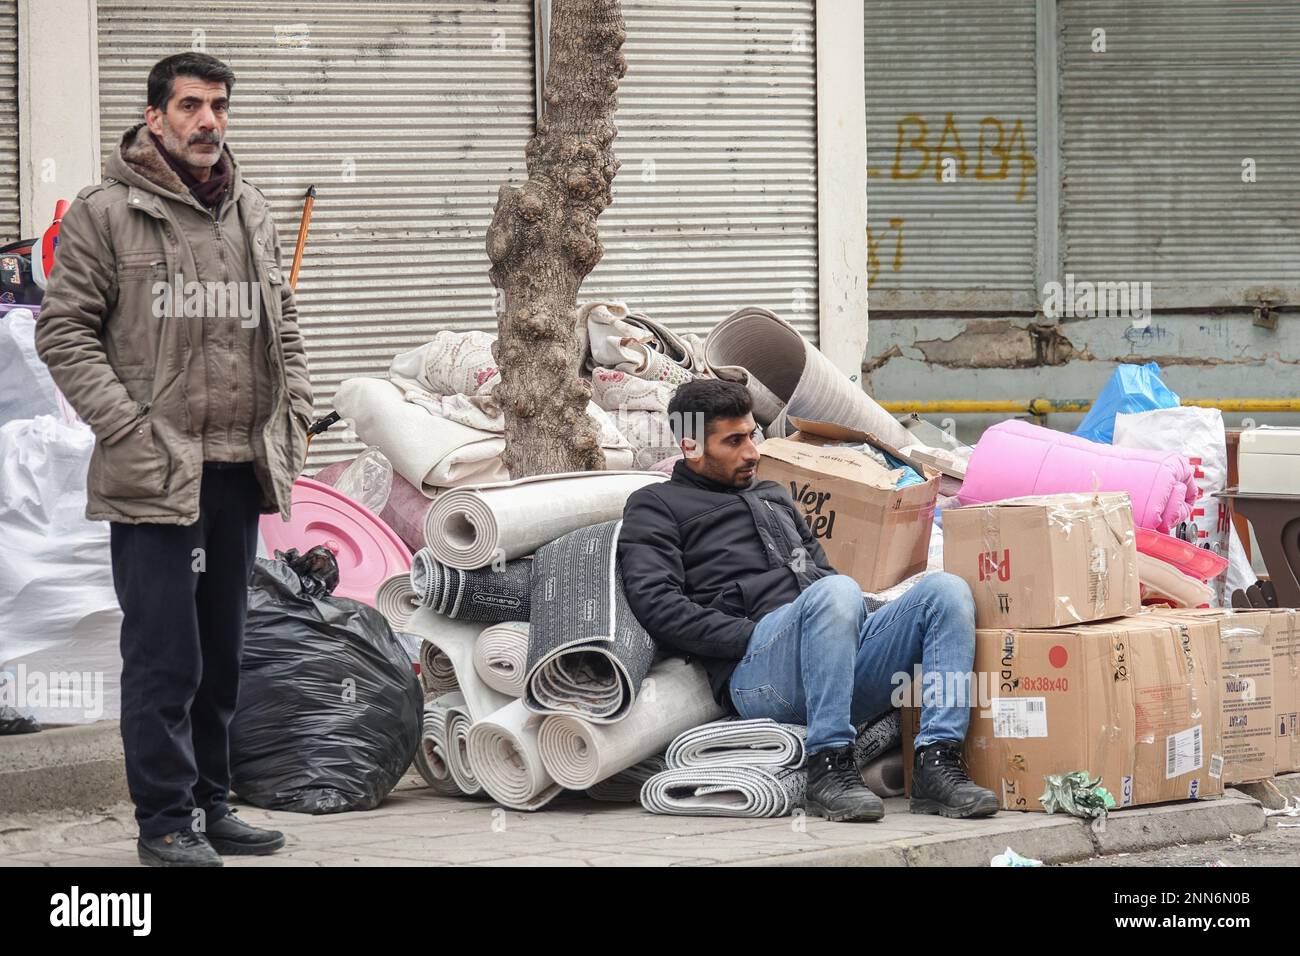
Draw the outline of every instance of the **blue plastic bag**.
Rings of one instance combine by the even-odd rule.
[[[1158,363],[1152,362],[1143,365],[1121,364],[1101,391],[1085,418],[1073,434],[1092,441],[1107,444],[1112,443],[1116,415],[1176,407],[1180,406],[1180,398],[1163,383]]]

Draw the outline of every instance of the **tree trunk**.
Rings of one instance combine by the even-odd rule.
[[[620,50],[626,36],[620,0],[552,0],[551,11],[550,61],[544,88],[546,108],[526,149],[528,180],[521,188],[502,185],[487,236],[491,281],[501,292],[498,339],[493,348],[501,375],[493,394],[505,411],[505,464],[513,478],[567,471],[600,470],[605,464],[596,423],[585,413],[591,394],[590,383],[579,376],[580,355],[576,321],[577,294],[582,282],[603,254],[595,219],[612,201],[611,184],[619,165],[613,154],[617,84],[626,71],[626,61]]]

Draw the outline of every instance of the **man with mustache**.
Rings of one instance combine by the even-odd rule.
[[[784,487],[755,478],[759,459],[750,392],[738,383],[703,378],[678,387],[667,412],[684,457],[674,465],[671,481],[638,489],[627,501],[618,545],[622,582],[632,612],[661,647],[700,660],[719,704],[746,719],[766,718],[807,727],[807,811],[834,821],[877,821],[885,814],[882,800],[865,786],[854,761],[855,727],[891,708],[895,674],[911,674],[918,663],[927,674],[969,675],[975,651],[974,602],[966,583],[954,575],[938,571],[923,578],[898,599],[869,614],[857,581],[835,571]],[[969,701],[923,699],[910,811],[954,817],[984,817],[997,811],[996,794],[971,782],[959,757],[969,718]]]
[[[293,295],[280,267],[280,245],[265,196],[247,181],[224,142],[235,75],[224,63],[204,53],[188,52],[161,59],[149,74],[144,122],[128,130],[106,163],[104,181],[81,192],[64,217],[56,262],[39,319],[35,344],[56,383],[97,438],[87,474],[87,518],[110,521],[114,583],[122,611],[121,726],[128,782],[140,830],[138,857],[149,866],[221,865],[221,854],[267,854],[284,846],[284,835],[240,823],[227,804],[230,776],[228,730],[237,702],[249,570],[255,554],[260,513],[289,514],[292,486],[304,463],[313,399]],[[200,316],[174,314],[176,282],[207,290]],[[234,302],[256,302],[258,321],[249,323],[216,288],[241,288]]]

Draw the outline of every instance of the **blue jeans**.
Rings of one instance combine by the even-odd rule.
[[[912,676],[918,663],[923,674],[970,675],[975,647],[974,603],[967,584],[954,574],[936,573],[923,578],[903,596],[868,615],[859,584],[847,575],[832,575],[816,581],[795,600],[769,613],[756,624],[744,656],[730,678],[731,700],[743,719],[766,718],[807,726],[807,752],[852,745],[856,726],[892,708],[897,673]],[[956,707],[925,699],[916,744],[918,748],[942,740],[964,740],[973,701],[958,701]]]

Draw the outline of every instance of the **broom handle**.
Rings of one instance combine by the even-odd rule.
[[[299,275],[309,227],[316,194],[314,185],[308,187],[305,198],[289,281],[291,289],[295,291]]]

